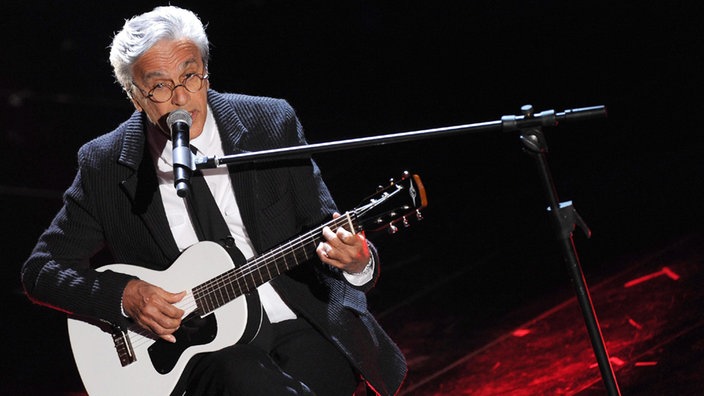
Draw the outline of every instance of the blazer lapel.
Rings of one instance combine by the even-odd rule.
[[[247,164],[229,165],[229,174],[243,221],[255,249],[260,253],[263,249],[262,242],[258,235],[258,231],[256,215],[256,200],[250,199],[245,195],[253,193],[255,186],[256,170]],[[244,146],[247,135],[247,129],[230,104],[215,91],[209,91],[208,99],[219,130],[225,155],[231,155],[246,152],[239,148]]]
[[[118,162],[133,171],[121,182],[121,187],[131,202],[132,206],[132,212],[138,215],[148,229],[155,242],[170,261],[174,261],[180,252],[172,234],[164,231],[169,230],[169,226],[164,209],[154,166],[145,143],[144,119],[141,113],[135,112],[126,124],[126,131],[120,156]]]

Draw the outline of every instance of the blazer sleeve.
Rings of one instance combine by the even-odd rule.
[[[88,166],[84,159],[89,148],[85,145],[79,152],[79,168],[73,182],[64,194],[62,207],[46,230],[42,233],[30,256],[22,266],[21,279],[25,293],[32,302],[54,308],[69,313],[103,320],[122,327],[127,324],[121,312],[121,301],[124,285],[134,277],[110,271],[99,272],[90,267],[90,258],[104,246],[103,228],[97,220],[94,202],[91,192],[95,190],[89,184],[95,170]]]

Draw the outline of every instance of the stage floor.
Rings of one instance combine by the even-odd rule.
[[[608,395],[606,384],[630,395],[700,394],[704,389],[704,287],[704,239],[700,236],[685,236],[630,257],[620,257],[613,263],[618,272],[608,273],[588,288],[611,365],[601,362],[606,375],[602,375],[576,295],[572,288],[545,294],[512,308],[499,318],[486,319],[482,312],[476,313],[478,301],[466,289],[468,273],[460,274],[437,283],[437,291],[423,290],[424,296],[411,303],[380,315],[384,325],[408,357],[409,373],[401,395]],[[485,305],[499,307],[492,302],[490,295],[482,295]],[[458,314],[463,306],[467,315]],[[597,331],[595,342],[600,344]]]

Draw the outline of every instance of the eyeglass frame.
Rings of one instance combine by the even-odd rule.
[[[152,89],[145,93],[145,91],[133,80],[131,81],[132,85],[138,89],[142,94],[146,98],[155,103],[165,103],[172,99],[175,89],[179,87],[183,87],[187,91],[191,93],[196,93],[200,91],[203,87],[203,82],[209,79],[209,73],[190,73],[184,77],[181,83],[171,86],[170,92],[170,96],[166,99],[162,101],[158,101],[154,99],[153,94],[155,90],[161,87],[167,87],[173,84],[173,80],[171,80],[171,83],[159,83],[155,85]],[[194,77],[198,77],[201,83],[200,87],[196,91],[192,91],[186,87],[185,82]]]

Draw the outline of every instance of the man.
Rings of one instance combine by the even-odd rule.
[[[217,156],[305,144],[304,132],[293,110],[284,100],[219,93],[211,89],[208,75],[209,43],[202,24],[194,13],[169,5],[127,20],[122,30],[115,35],[109,56],[116,78],[138,111],[113,131],[84,145],[79,151],[77,177],[64,195],[64,204],[22,268],[22,283],[31,301],[123,329],[136,324],[169,343],[177,343],[176,333],[182,326],[185,312],[179,304],[188,295],[186,290],[166,290],[129,273],[95,270],[88,261],[98,251],[106,247],[113,261],[156,270],[166,270],[182,252],[202,239],[220,240],[204,234],[200,225],[224,220],[230,234],[225,247],[234,256],[254,257],[338,215],[337,210],[313,160],[294,160],[207,170],[204,177],[221,213],[205,219],[174,188],[172,145],[167,117],[180,109],[190,114],[189,140],[199,155]],[[379,394],[396,394],[407,371],[403,355],[368,312],[364,293],[374,286],[380,268],[375,248],[361,235],[325,226],[314,256],[295,268],[259,286],[247,305],[263,307],[263,319],[255,323],[254,332],[236,344],[193,357],[174,389],[164,389],[164,394],[278,395],[283,394],[352,395],[361,380]]]

